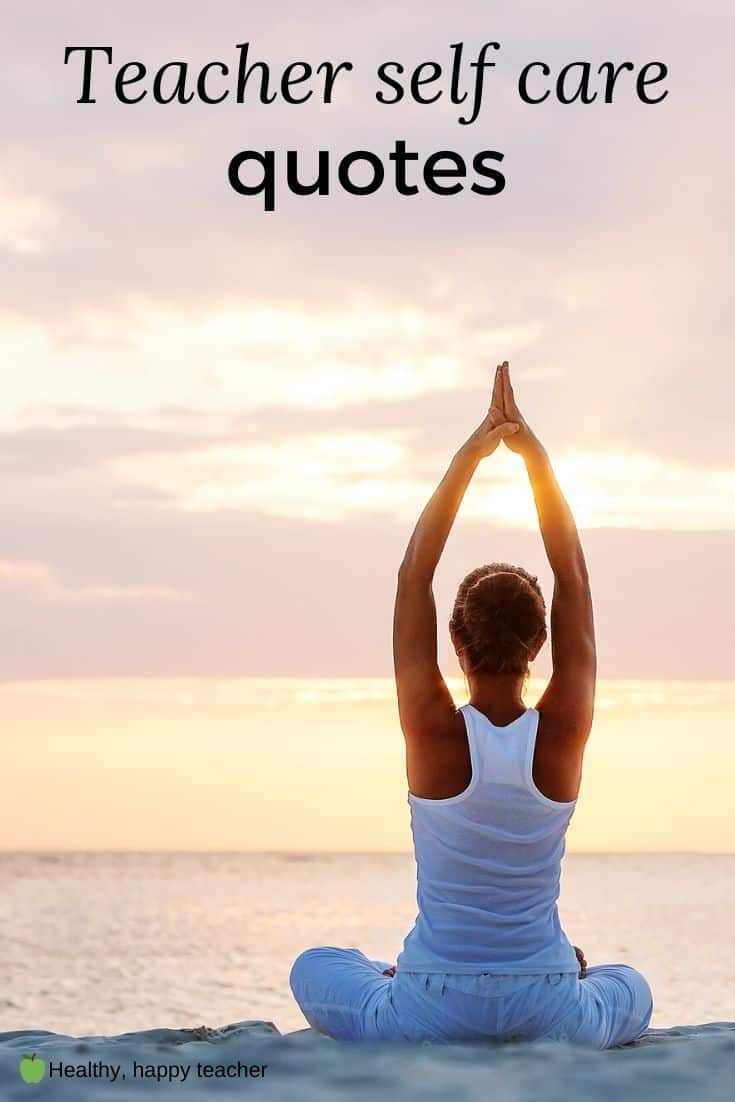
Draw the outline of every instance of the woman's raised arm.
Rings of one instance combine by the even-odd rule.
[[[557,481],[547,453],[521,415],[516,404],[507,362],[501,366],[503,385],[503,407],[505,416],[519,424],[519,431],[506,441],[508,447],[523,457],[534,496],[542,538],[554,577],[554,589],[551,612],[552,678],[538,705],[541,714],[550,719],[563,741],[573,744],[581,767],[581,754],[592,725],[596,674],[596,652],[592,601],[585,559],[573,515]]]
[[[507,421],[502,406],[502,378],[497,372],[491,405],[484,420],[457,452],[442,480],[421,515],[410,540],[399,570],[393,631],[394,663],[401,727],[408,740],[441,734],[454,722],[456,713],[453,701],[438,667],[436,612],[432,587],[435,571],[465,492],[480,461],[494,452],[503,439],[518,431],[518,426]]]

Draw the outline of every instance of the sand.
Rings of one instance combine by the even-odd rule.
[[[118,1098],[154,1091],[173,1097],[214,1099],[226,1092],[252,1092],[252,1097],[305,1102],[379,1099],[388,1095],[392,1102],[446,1098],[508,1102],[614,1099],[678,1102],[731,1100],[735,1067],[735,1021],[649,1031],[637,1044],[599,1053],[558,1043],[487,1046],[413,1046],[409,1045],[347,1046],[307,1030],[281,1035],[272,1022],[244,1021],[216,1029],[155,1029],[116,1036],[75,1038],[42,1031],[19,1031],[0,1034],[0,1099],[9,1100],[50,1097],[77,1102]],[[37,1088],[22,1081],[17,1065],[25,1052],[46,1062],[46,1076]],[[68,1072],[58,1075],[59,1064]]]

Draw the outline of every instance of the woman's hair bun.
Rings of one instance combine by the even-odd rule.
[[[450,629],[457,645],[464,652],[466,672],[525,674],[546,639],[545,604],[537,578],[521,568],[505,563],[493,563],[476,569],[466,576],[459,588],[450,623]]]

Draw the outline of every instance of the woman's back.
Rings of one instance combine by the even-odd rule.
[[[533,760],[540,713],[531,708],[505,727],[498,727],[472,705],[462,708],[472,766],[471,782],[463,792],[446,799],[427,799],[408,794],[417,864],[419,913],[397,962],[400,971],[534,974],[579,971],[575,951],[561,930],[557,910],[561,861],[564,851],[566,830],[576,802],[557,803],[544,796],[533,782]]]

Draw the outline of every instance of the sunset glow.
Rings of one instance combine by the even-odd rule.
[[[237,681],[184,679],[165,681],[50,682],[6,685],[0,691],[3,714],[17,736],[3,770],[0,797],[7,818],[1,848],[177,850],[409,850],[410,840],[402,743],[391,680],[271,679]],[[574,851],[732,851],[735,847],[735,825],[728,809],[735,743],[718,718],[735,707],[735,690],[730,683],[601,682],[582,795],[569,837]],[[451,683],[459,703],[466,699],[460,681]],[[35,810],[32,819],[24,812],[32,790]],[[528,701],[533,700],[541,684],[531,683]]]

